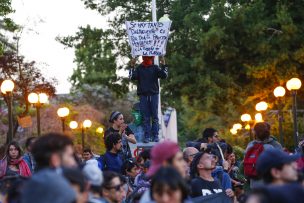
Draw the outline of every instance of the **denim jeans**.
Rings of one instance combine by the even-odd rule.
[[[158,137],[159,126],[158,111],[159,96],[157,93],[156,95],[148,96],[140,96],[140,110],[143,116],[143,124],[145,135],[145,139],[152,139],[152,141]],[[151,119],[152,121],[152,126],[151,123]]]

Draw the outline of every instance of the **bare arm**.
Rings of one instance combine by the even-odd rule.
[[[130,135],[126,136],[126,139],[133,144],[136,144],[137,142],[134,134],[128,134]]]

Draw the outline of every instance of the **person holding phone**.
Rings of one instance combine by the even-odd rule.
[[[106,139],[107,136],[113,133],[118,133],[121,135],[122,141],[122,155],[123,160],[125,160],[131,158],[132,158],[132,156],[130,148],[128,143],[130,142],[131,143],[136,144],[137,142],[133,132],[132,131],[124,121],[124,118],[122,113],[118,111],[115,111],[110,115],[109,122],[112,123],[112,126],[106,130],[104,135],[104,139]]]

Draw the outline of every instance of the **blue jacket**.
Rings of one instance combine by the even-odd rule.
[[[103,171],[113,171],[119,173],[121,173],[121,169],[123,162],[120,155],[119,154],[115,154],[108,151],[103,155],[101,156],[100,157],[98,160],[100,166]]]
[[[34,173],[36,165],[36,163],[31,153],[25,153],[23,156],[23,160],[27,163],[30,169],[32,174]]]
[[[213,171],[212,172],[212,177],[216,179],[220,182],[224,192],[226,190],[228,189],[232,189],[232,184],[229,174],[225,172],[221,166],[217,166],[215,170]]]

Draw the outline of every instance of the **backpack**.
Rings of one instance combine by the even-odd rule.
[[[264,149],[263,143],[256,143],[246,152],[243,164],[244,166],[244,175],[247,177],[255,179],[259,177],[258,176],[256,168],[256,163],[259,156],[263,151]]]

